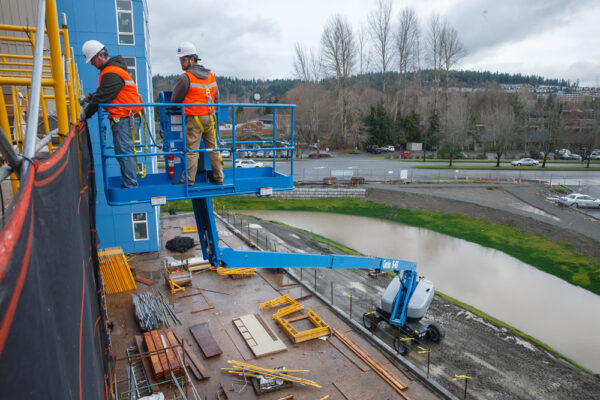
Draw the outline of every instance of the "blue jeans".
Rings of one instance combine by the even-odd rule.
[[[114,118],[112,122],[111,127],[113,135],[113,141],[115,154],[133,154],[133,145],[130,118],[128,117],[118,119]],[[117,158],[120,168],[122,181],[121,182],[121,187],[125,188],[136,187],[138,186],[137,177],[137,169],[135,157],[127,157]],[[139,131],[140,120],[139,116],[133,117],[135,133]]]

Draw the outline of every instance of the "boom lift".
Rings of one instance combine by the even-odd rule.
[[[281,150],[290,151],[289,176],[277,171],[275,156],[271,166],[247,169],[225,169],[225,180],[222,186],[208,184],[210,165],[205,159],[204,170],[198,173],[195,187],[189,188],[184,185],[173,186],[170,182],[181,177],[181,171],[186,171],[185,142],[185,123],[181,116],[184,104],[169,104],[170,92],[161,92],[158,104],[144,104],[145,107],[160,107],[160,120],[163,137],[162,152],[136,154],[145,158],[160,155],[170,162],[171,156],[178,159],[180,165],[168,165],[167,171],[150,174],[143,179],[139,179],[139,188],[122,189],[117,186],[119,176],[107,176],[107,158],[115,158],[105,140],[102,144],[103,169],[107,201],[111,204],[124,204],[146,202],[161,205],[155,201],[157,195],[165,196],[163,200],[189,198],[192,203],[203,255],[214,267],[237,268],[305,268],[356,269],[375,270],[379,272],[391,271],[396,275],[386,289],[382,297],[380,308],[364,314],[363,321],[366,328],[372,330],[381,320],[399,329],[393,345],[400,354],[406,354],[408,350],[405,341],[427,339],[435,342],[441,341],[444,333],[435,323],[425,327],[419,321],[425,314],[434,296],[433,283],[417,275],[415,262],[394,259],[337,255],[322,255],[243,251],[220,247],[213,209],[212,197],[239,194],[270,195],[273,191],[293,189],[293,146],[294,106],[275,104],[262,105],[248,104],[216,104],[219,113],[231,112],[233,118],[231,140],[217,140],[221,144],[219,150],[231,150],[233,166],[238,152],[263,150],[275,153]],[[273,111],[273,136],[267,140],[250,140],[242,141],[236,138],[235,111],[239,107],[271,107]],[[277,110],[290,108],[289,138],[277,139]],[[100,105],[99,117],[102,131],[102,105]],[[201,156],[212,150],[200,149]],[[267,144],[267,147],[247,147]]]

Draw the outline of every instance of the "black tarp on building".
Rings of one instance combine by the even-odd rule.
[[[105,378],[108,374],[108,342],[98,270],[95,224],[95,186],[92,155],[89,134],[85,125],[79,125],[70,132],[59,149],[46,160],[36,162],[23,179],[16,200],[7,215],[0,233],[0,399],[104,399],[111,382]]]

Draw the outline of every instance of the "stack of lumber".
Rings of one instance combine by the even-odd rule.
[[[124,291],[133,290],[137,288],[129,266],[122,249],[119,246],[98,251],[100,266],[105,288],[107,294],[119,293]]]
[[[367,352],[340,330],[336,328],[333,328],[334,335],[351,350],[368,365],[394,389],[405,399],[409,400],[409,397],[401,391],[407,388],[407,385],[402,382],[399,378],[394,375],[382,364]]]
[[[154,379],[158,382],[174,378],[174,376],[179,377],[184,375],[183,367],[181,363],[184,359],[182,349],[171,329],[166,331],[160,330],[154,330],[143,334],[143,339],[150,356]]]

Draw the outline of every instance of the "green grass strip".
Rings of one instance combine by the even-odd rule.
[[[554,242],[541,235],[526,234],[507,225],[497,225],[484,220],[461,215],[422,210],[407,210],[373,202],[350,198],[315,200],[289,200],[266,198],[244,197],[215,197],[214,202],[218,208],[223,206],[228,209],[247,210],[277,210],[327,212],[383,219],[427,229],[472,242],[501,251],[537,268],[594,293],[600,296],[600,263],[593,258],[576,253],[570,244],[563,242]]]

